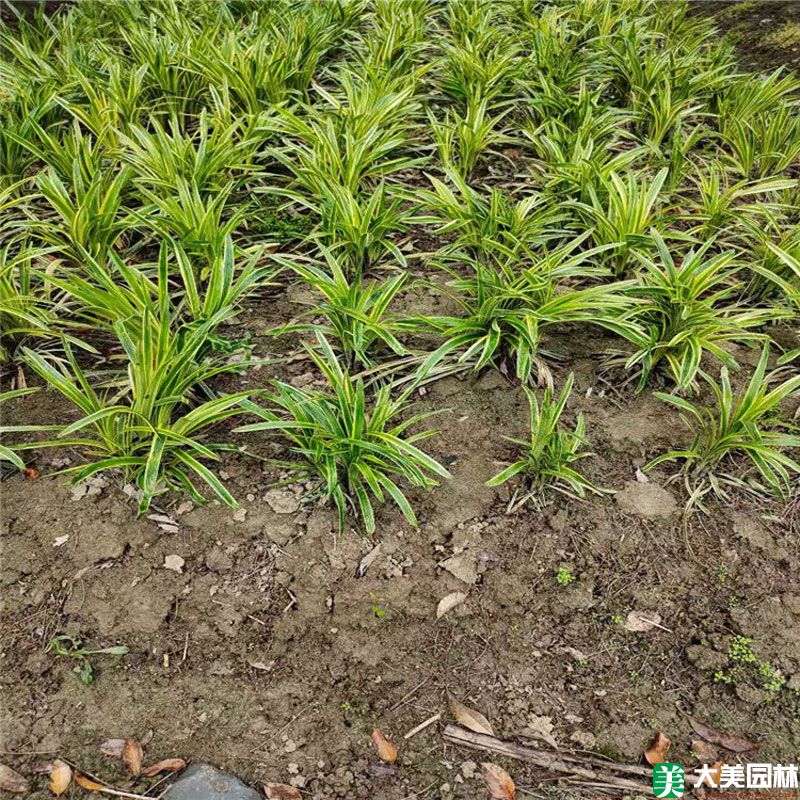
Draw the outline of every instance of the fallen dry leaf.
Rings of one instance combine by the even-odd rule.
[[[32,764],[30,768],[30,772],[34,774],[45,774],[49,775],[52,769],[53,765],[53,761],[37,761]]]
[[[141,739],[140,741],[142,748],[146,748],[149,743],[153,740],[154,736],[154,732],[151,728]]]
[[[170,758],[161,760],[142,770],[141,775],[145,777],[151,777],[161,772],[166,771],[176,772],[185,769],[187,762],[180,758]]]
[[[301,796],[298,790],[291,786],[284,784],[268,783],[263,786],[267,800],[302,800]]]
[[[380,554],[382,545],[378,543],[362,558],[356,571],[356,577],[359,578],[363,577],[368,569]]]
[[[26,480],[37,480],[40,476],[40,472],[37,468],[33,467],[26,467],[24,470],[24,475]]]
[[[645,758],[650,765],[654,765],[667,761],[666,756],[671,744],[671,740],[661,732],[657,731],[650,748],[644,754]]]
[[[374,777],[386,778],[387,777],[394,777],[397,772],[396,766],[383,764],[379,762],[369,762],[367,769],[368,774]]]
[[[554,729],[551,717],[531,715],[528,719],[528,725],[520,732],[522,736],[543,741],[555,749],[558,749],[558,745],[552,734]]]
[[[732,752],[741,753],[753,750],[758,747],[757,743],[752,742],[736,735],[727,735],[694,718],[689,718],[692,729],[705,740],[719,745]]]
[[[77,785],[89,791],[103,791],[107,788],[102,784],[89,778],[80,772],[76,772],[74,776],[74,780]]]
[[[398,754],[398,749],[395,744],[385,737],[379,729],[375,728],[372,733],[371,739],[376,749],[377,754],[380,759],[387,763],[393,763],[397,760]]]
[[[623,627],[630,632],[648,632],[661,625],[661,616],[654,612],[642,612],[633,610],[627,616]]]
[[[14,793],[28,793],[30,790],[30,785],[27,779],[22,776],[22,775],[6,765],[0,764],[0,791],[4,791]]]
[[[122,760],[128,770],[129,774],[135,777],[141,775],[143,753],[141,743],[132,739],[125,739],[123,747]]]
[[[467,596],[464,592],[454,592],[441,599],[438,604],[436,614],[436,619],[438,620],[454,608],[464,602]]]
[[[100,749],[103,754],[113,757],[122,758],[125,741],[124,739],[108,739],[101,743]]]
[[[717,759],[718,753],[718,749],[704,740],[696,740],[692,742],[691,749],[692,751],[702,763],[709,764],[713,763]]]
[[[50,773],[49,786],[51,792],[56,795],[61,795],[68,789],[72,781],[72,770],[70,766],[60,759],[57,759],[53,761]]]
[[[516,794],[516,790],[514,782],[505,770],[496,764],[489,762],[485,762],[481,764],[484,778],[493,800],[515,800]]]
[[[449,702],[450,711],[458,722],[465,727],[475,732],[491,736],[495,735],[490,723],[483,714],[468,707],[451,696]]]

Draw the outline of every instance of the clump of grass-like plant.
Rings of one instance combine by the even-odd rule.
[[[286,439],[299,460],[283,463],[299,476],[320,480],[320,494],[335,504],[342,530],[349,511],[359,516],[368,534],[375,531],[375,504],[392,501],[411,525],[417,527],[417,518],[398,481],[428,490],[438,483],[433,476],[448,478],[449,474],[437,461],[417,447],[416,443],[435,434],[434,430],[411,431],[431,413],[408,414],[413,385],[393,398],[391,385],[382,385],[372,396],[362,378],[353,378],[343,369],[330,345],[323,335],[318,334],[318,349],[308,347],[309,354],[331,387],[323,391],[276,382],[266,399],[270,408],[248,405],[263,421],[239,427],[238,431],[274,431]]]
[[[545,388],[540,402],[534,390],[524,386],[530,412],[530,435],[528,439],[506,438],[520,447],[520,457],[488,481],[486,486],[498,486],[518,476],[523,479],[523,487],[516,490],[509,505],[512,509],[540,496],[549,487],[582,497],[588,492],[600,493],[604,491],[593,484],[572,465],[593,454],[586,449],[585,420],[582,414],[578,414],[574,429],[570,430],[563,425],[561,419],[574,385],[574,375],[570,374],[559,396],[555,397],[552,387]]]
[[[237,505],[233,497],[204,461],[219,461],[219,451],[237,449],[231,445],[206,442],[204,434],[211,427],[241,412],[241,403],[252,392],[244,391],[215,397],[209,383],[216,375],[242,368],[240,364],[219,360],[209,349],[218,325],[231,314],[224,306],[202,321],[182,325],[170,301],[165,261],[161,259],[157,298],[150,297],[137,314],[110,322],[109,331],[116,338],[109,351],[118,350],[127,367],[121,374],[112,369],[106,375],[86,372],[67,341],[63,341],[64,358],[52,359],[25,348],[25,362],[48,386],[63,395],[82,416],[68,425],[32,425],[1,429],[10,432],[55,434],[55,438],[19,444],[17,450],[68,445],[82,452],[88,462],[66,469],[76,483],[101,471],[119,469],[140,491],[139,511],[144,514],[155,496],[169,489],[186,490],[198,503],[206,500],[194,482],[198,479],[226,504]],[[147,291],[146,283],[133,288]]]
[[[395,335],[399,332],[398,320],[388,312],[389,307],[407,282],[408,274],[403,272],[383,281],[349,278],[338,259],[327,252],[327,270],[315,264],[296,263],[293,267],[294,271],[323,296],[322,303],[314,306],[309,313],[322,315],[325,319],[324,324],[302,324],[288,326],[287,330],[319,330],[325,335],[336,339],[347,369],[374,367],[381,349],[402,356],[407,354],[407,350]]]
[[[502,369],[504,358],[515,364],[515,376],[523,383],[528,381],[535,368],[541,379],[548,380],[549,372],[541,356],[542,335],[545,330],[559,324],[582,322],[595,324],[616,332],[630,329],[624,314],[631,306],[623,291],[631,285],[625,282],[579,286],[578,282],[599,272],[586,264],[594,255],[607,250],[607,246],[574,253],[586,238],[585,233],[565,246],[539,256],[530,256],[534,263],[527,265],[507,247],[502,250],[511,258],[466,260],[471,272],[465,276],[456,268],[444,267],[452,276],[452,297],[461,310],[461,316],[437,316],[418,320],[421,326],[428,326],[444,338],[444,342],[425,362],[422,369],[427,370],[446,357],[454,357],[457,363],[478,370],[490,364]]]
[[[687,414],[685,418],[694,433],[693,441],[686,449],[667,452],[652,460],[645,469],[650,469],[662,463],[678,460],[683,462],[682,471],[690,495],[689,506],[702,506],[703,497],[710,491],[718,495],[724,495],[724,485],[749,486],[784,497],[793,485],[793,476],[800,474],[800,463],[790,456],[790,452],[800,447],[800,430],[797,425],[782,419],[780,413],[783,402],[800,389],[800,374],[781,379],[780,372],[767,373],[769,350],[768,344],[763,350],[757,366],[743,391],[733,391],[727,367],[722,367],[719,383],[704,375],[714,395],[714,406],[701,406],[673,394],[655,393],[657,397]],[[736,460],[742,457],[749,460],[752,470],[741,478],[738,473]]]
[[[737,302],[740,285],[734,251],[709,253],[713,240],[685,253],[682,259],[675,258],[661,236],[654,232],[653,238],[659,257],[658,261],[641,254],[637,254],[642,267],[630,294],[640,302],[634,306],[628,318],[640,327],[632,334],[625,332],[638,349],[627,361],[626,368],[640,367],[641,371],[639,389],[643,388],[655,369],[664,364],[678,391],[685,392],[694,388],[703,355],[710,354],[731,369],[738,369],[738,364],[724,346],[731,342],[747,342],[764,338],[756,329],[780,314],[772,308],[747,307]]]

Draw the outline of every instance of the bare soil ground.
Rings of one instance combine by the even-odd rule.
[[[446,408],[430,448],[454,473],[450,484],[413,498],[422,524],[415,532],[394,512],[383,510],[374,541],[353,532],[339,537],[331,511],[299,502],[303,487],[269,488],[280,476],[255,456],[277,455],[280,449],[258,435],[247,441],[253,456],[233,455],[224,463],[227,482],[243,506],[238,512],[166,496],[148,518],[136,519],[135,503],[111,477],[76,488],[46,474],[64,463],[50,453],[39,460],[42,477],[32,481],[10,474],[2,484],[3,525],[0,664],[2,760],[27,773],[33,762],[55,752],[112,782],[142,792],[147,784],[127,784],[118,766],[97,748],[105,738],[154,736],[146,760],[175,756],[211,762],[250,781],[295,782],[308,798],[485,798],[476,755],[442,743],[448,693],[487,715],[501,738],[552,723],[552,735],[562,748],[636,763],[656,729],[672,737],[674,760],[693,765],[689,716],[760,742],[756,761],[793,762],[800,749],[800,510],[741,495],[711,506],[710,515],[683,518],[684,488],[664,470],[639,483],[636,467],[686,437],[682,423],[669,408],[600,369],[601,352],[613,344],[572,329],[548,343],[565,360],[556,367],[558,378],[577,373],[571,412],[584,411],[595,456],[585,462],[588,477],[618,493],[578,502],[557,493],[548,505],[506,514],[509,492],[482,485],[512,454],[502,435],[524,435],[528,417],[523,393],[497,373],[449,378],[430,385],[419,404]],[[299,289],[288,289],[263,299],[238,320],[242,330],[255,331],[256,353],[274,352],[275,341],[262,332],[301,313]],[[69,660],[44,652],[51,637],[66,632],[94,647],[127,644],[130,655],[94,657],[95,682],[83,685]],[[714,677],[732,670],[729,653],[733,636],[749,637],[754,652],[787,680],[771,691],[754,665],[745,666],[729,684]],[[522,797],[577,797],[581,792],[521,763],[507,764]],[[376,771],[369,737],[374,726],[402,745],[395,774]],[[315,380],[304,360],[249,372],[239,383],[264,386],[274,374],[299,383]],[[45,392],[26,400],[26,422],[63,417],[57,397]],[[641,634],[626,630],[624,620],[631,610],[660,615],[662,627]],[[438,622],[434,612],[441,597],[463,591],[468,599]],[[402,735],[440,710],[443,718],[406,742]],[[380,542],[380,552],[361,578],[358,564]],[[171,554],[184,560],[180,573],[164,566]],[[791,4],[763,3],[762,17]],[[576,578],[564,586],[556,580],[560,569]],[[731,12],[713,7],[727,27]],[[47,796],[43,782],[33,796]]]

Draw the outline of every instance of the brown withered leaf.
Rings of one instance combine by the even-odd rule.
[[[644,754],[645,758],[650,765],[654,765],[667,761],[666,757],[672,741],[660,731],[657,731],[650,747]]]
[[[25,479],[30,481],[37,480],[40,476],[40,470],[34,467],[26,467],[23,472]]]
[[[103,791],[107,788],[104,785],[92,779],[79,772],[75,772],[74,779],[75,783],[82,788],[91,791]]]
[[[100,751],[104,754],[113,757],[122,758],[125,741],[124,739],[108,739],[100,744]]]
[[[140,742],[143,748],[146,748],[149,743],[153,740],[154,736],[154,732],[151,728],[141,739]]]
[[[27,779],[11,768],[0,763],[0,791],[4,791],[14,793],[28,793],[30,790],[30,785]]]
[[[464,602],[467,596],[464,592],[455,592],[446,596],[439,601],[436,612],[436,619],[439,620],[452,609]]]
[[[737,753],[741,753],[748,752],[757,748],[757,744],[741,737],[734,735],[725,734],[694,718],[689,717],[690,725],[697,734],[707,741],[719,745],[727,750]]]
[[[516,788],[514,782],[505,770],[498,765],[490,762],[485,762],[481,764],[484,779],[489,790],[492,800],[515,800],[516,794]]]
[[[298,790],[291,786],[284,784],[268,783],[263,786],[267,800],[302,800],[301,796]]]
[[[136,740],[129,739],[125,739],[123,747],[122,760],[128,771],[131,776],[136,777],[140,775],[142,767],[142,761],[143,755],[141,743]]]
[[[495,735],[491,725],[488,720],[483,714],[468,707],[451,696],[449,699],[449,708],[455,719],[463,726],[475,732],[491,736]]]
[[[707,764],[715,762],[718,756],[718,749],[711,744],[703,740],[696,740],[692,742],[691,748],[692,752],[696,755],[700,762]]]
[[[384,735],[379,729],[375,728],[371,735],[372,742],[375,747],[378,757],[383,761],[387,763],[393,763],[397,760],[398,754],[398,749],[396,745],[384,736]]]
[[[659,626],[660,628],[661,617],[658,613],[652,612],[644,612],[633,610],[628,614],[624,623],[625,630],[632,632],[648,632]]]
[[[56,795],[61,795],[68,789],[72,781],[72,768],[62,760],[58,759],[53,761],[50,773],[49,784],[50,791]]]
[[[175,772],[183,770],[187,766],[187,762],[180,758],[171,758],[161,760],[142,770],[141,775],[145,777],[151,777],[161,772],[168,771]]]
[[[370,776],[382,778],[393,777],[397,774],[397,766],[384,764],[379,762],[370,762],[367,767],[367,771]]]
[[[52,769],[53,763],[52,761],[37,761],[32,764],[30,768],[30,772],[34,774],[45,774],[49,775]]]

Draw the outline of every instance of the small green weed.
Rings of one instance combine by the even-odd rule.
[[[130,650],[127,646],[115,646],[104,648],[90,648],[84,647],[82,642],[74,637],[64,634],[60,634],[50,639],[46,652],[51,652],[58,656],[72,659],[76,661],[74,671],[79,675],[81,682],[88,686],[94,679],[94,668],[89,657],[100,655],[125,656]]]
[[[576,576],[568,569],[564,567],[560,567],[556,575],[556,581],[558,585],[564,587],[569,585],[577,580]]]
[[[761,688],[774,695],[780,692],[786,682],[786,677],[769,662],[759,657],[753,649],[753,639],[736,634],[731,640],[728,651],[729,666],[716,672],[714,676],[715,681],[729,685],[755,683]]]

